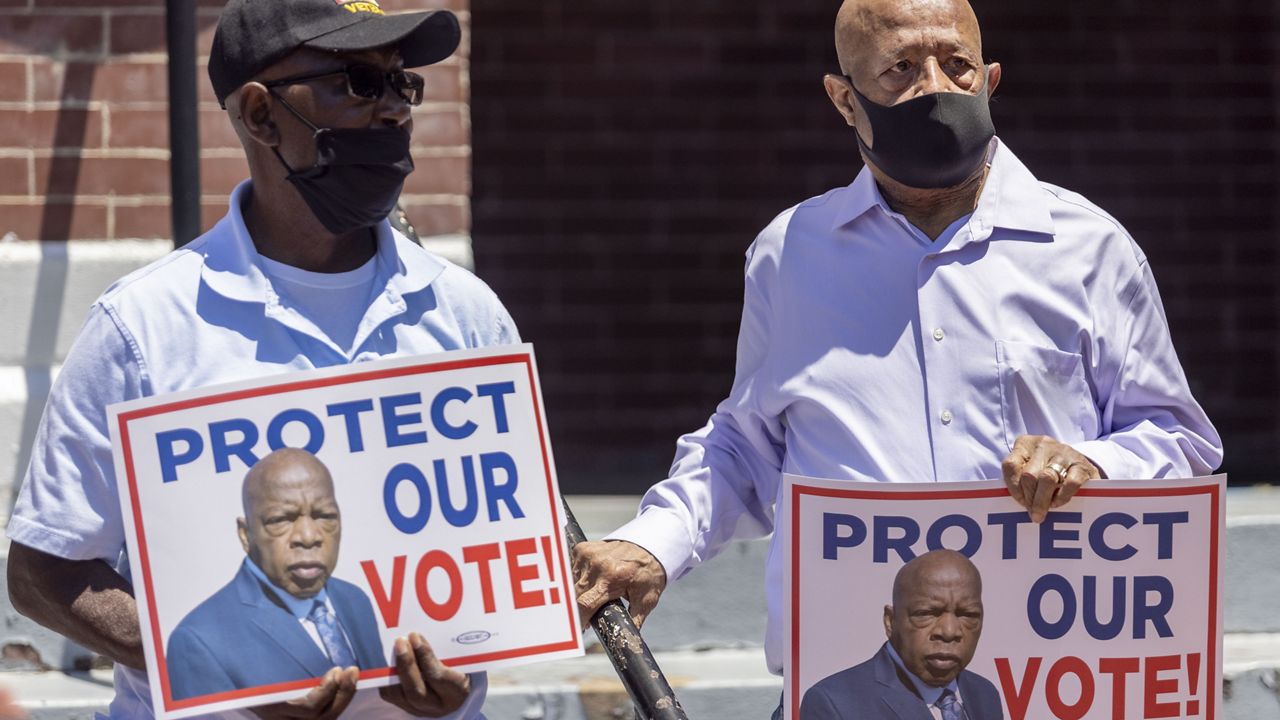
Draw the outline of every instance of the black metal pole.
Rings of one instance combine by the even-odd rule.
[[[196,82],[196,0],[166,0],[166,25],[168,53],[169,126],[171,145],[171,211],[174,244],[177,248],[197,237],[201,231],[198,122]]]
[[[640,720],[687,720],[687,716],[622,602],[615,600],[602,607],[591,620],[591,624],[631,698]],[[564,503],[566,519],[565,528],[566,537],[571,547],[587,539],[568,505]]]

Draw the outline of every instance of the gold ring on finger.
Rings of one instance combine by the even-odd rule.
[[[1056,462],[1051,462],[1046,465],[1046,468],[1056,473],[1058,477],[1058,481],[1061,482],[1065,480],[1068,470],[1069,469]]]

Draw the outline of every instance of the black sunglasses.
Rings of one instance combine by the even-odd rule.
[[[285,85],[298,84],[319,79],[341,75],[346,75],[348,93],[354,97],[368,100],[376,100],[380,98],[388,84],[407,103],[412,106],[418,106],[423,100],[425,83],[424,78],[418,73],[402,70],[384,71],[374,66],[362,64],[352,64],[343,69],[306,75],[302,75],[264,82],[263,85],[269,88]]]

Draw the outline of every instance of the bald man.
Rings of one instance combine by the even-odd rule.
[[[342,530],[341,517],[329,471],[315,456],[304,450],[287,448],[268,454],[248,471],[242,486],[243,517],[237,520],[237,534],[246,555],[235,578],[187,615],[169,637],[166,663],[174,699],[185,699],[324,676],[331,668],[368,670],[388,665],[380,640],[379,627],[370,602],[361,588],[331,576],[337,562]]]
[[[865,164],[852,183],[788,209],[765,228],[747,252],[744,305],[733,388],[703,428],[680,439],[670,476],[645,494],[638,517],[609,538],[574,549],[580,608],[588,616],[609,598],[625,597],[638,621],[652,611],[665,585],[718,553],[730,540],[771,533],[784,473],[854,481],[941,482],[1003,478],[1012,497],[1037,522],[1069,501],[1083,484],[1101,477],[1143,478],[1181,477],[1209,473],[1222,461],[1221,440],[1190,392],[1172,344],[1156,285],[1143,252],[1115,220],[1077,194],[1038,181],[995,134],[987,102],[1004,75],[1000,64],[984,62],[978,21],[965,0],[847,0],[838,11],[835,35],[841,70],[824,78],[825,92],[849,128],[847,149],[830,154]],[[783,672],[783,557],[775,535],[765,574],[769,620],[765,646],[770,669]]]
[[[895,576],[891,604],[884,607],[883,622],[888,641],[869,660],[821,680],[805,693],[800,712],[801,720],[895,720],[932,717],[938,720],[1001,720],[1003,713],[999,696],[993,683],[967,669],[980,639],[983,621],[982,586],[979,570],[963,554],[946,549],[928,552],[906,563]]]

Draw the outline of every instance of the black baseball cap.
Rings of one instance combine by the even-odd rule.
[[[217,99],[225,107],[225,98],[260,72],[301,47],[336,52],[352,52],[396,44],[406,67],[419,67],[441,61],[453,53],[461,39],[457,18],[448,10],[386,15],[377,0],[229,0],[221,13],[212,44],[208,70]]]

